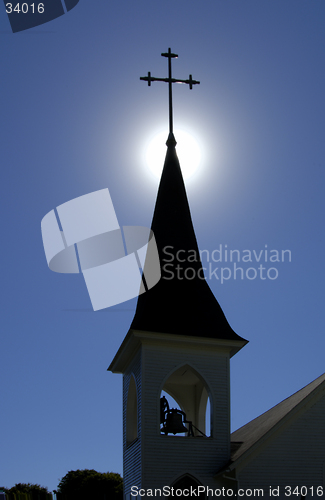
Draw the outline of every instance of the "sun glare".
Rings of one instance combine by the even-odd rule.
[[[201,159],[201,150],[199,144],[193,136],[183,130],[175,130],[174,133],[177,143],[176,147],[176,151],[179,159],[182,172],[184,178],[189,178],[196,172],[200,165]],[[155,176],[160,177],[164,162],[167,148],[166,145],[166,140],[168,135],[166,132],[162,132],[153,137],[148,146],[146,152],[146,161],[149,168]]]

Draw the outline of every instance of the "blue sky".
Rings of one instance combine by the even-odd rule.
[[[144,165],[143,150],[152,133],[168,126],[167,85],[156,83],[150,88],[138,79],[150,70],[154,76],[166,76],[167,64],[159,55],[170,47],[180,56],[174,64],[174,76],[187,79],[189,73],[202,84],[191,91],[178,85],[174,93],[174,124],[190,129],[203,145],[204,157],[198,176],[185,181],[199,248],[211,252],[219,247],[259,252],[263,249],[291,250],[291,262],[263,263],[264,267],[277,267],[278,279],[230,279],[225,282],[206,276],[233,329],[250,342],[231,361],[232,430],[237,428],[292,394],[324,372],[324,179],[325,4],[319,1],[201,0],[103,2],[99,0],[81,0],[75,8],[58,19],[28,31],[12,34],[4,6],[0,10],[1,121],[2,287],[1,307],[0,484],[9,488],[16,482],[36,482],[54,489],[69,469],[85,468],[122,473],[122,377],[105,371],[130,327],[137,300],[93,313],[82,275],[64,275],[51,272],[46,265],[39,224],[44,215],[57,206],[76,197],[108,186],[120,225],[150,226],[158,184]],[[213,263],[213,267],[228,267],[228,263]],[[242,264],[257,268],[259,263]]]

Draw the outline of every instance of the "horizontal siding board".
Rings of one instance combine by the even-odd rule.
[[[126,496],[129,492],[132,485],[141,487],[141,397],[142,393],[141,374],[141,350],[139,350],[135,356],[123,377],[123,459],[124,492]],[[126,412],[128,391],[130,379],[133,374],[136,383],[137,395],[138,429],[138,437],[136,441],[127,446],[126,441]]]

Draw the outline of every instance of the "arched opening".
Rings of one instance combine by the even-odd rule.
[[[172,485],[176,494],[177,498],[184,499],[184,500],[191,496],[191,490],[196,492],[195,497],[204,500],[205,496],[204,492],[198,492],[198,487],[203,485],[192,476],[186,473],[185,475],[176,480]]]
[[[130,379],[127,399],[126,414],[126,444],[128,445],[132,443],[138,436],[138,422],[137,399],[137,393],[135,380],[133,375],[131,375]]]
[[[162,434],[209,437],[211,434],[211,407],[208,389],[207,385],[200,374],[189,365],[183,365],[172,373],[165,382],[160,395],[160,429]]]

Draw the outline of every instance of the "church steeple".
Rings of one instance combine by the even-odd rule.
[[[157,285],[138,297],[137,309],[130,329],[137,330],[195,336],[201,336],[219,339],[244,341],[231,328],[221,308],[205,280],[197,242],[193,226],[184,183],[179,162],[176,151],[176,142],[173,132],[172,103],[171,87],[174,82],[188,83],[191,87],[193,83],[199,84],[190,76],[190,80],[176,80],[171,77],[171,57],[178,57],[170,51],[163,55],[169,58],[169,75],[167,79],[153,78],[149,72],[147,77],[141,77],[150,84],[153,80],[165,81],[169,83],[169,122],[170,128],[167,143],[167,152],[160,183],[151,227],[155,236],[160,259],[162,276]]]
[[[138,304],[131,328],[146,331],[196,336],[233,340],[243,340],[231,328],[221,308],[204,278],[204,274],[190,212],[184,183],[175,147],[172,141],[168,141],[169,143],[160,183],[151,227],[155,236],[159,253],[162,275],[161,279],[156,286],[138,297]]]
[[[139,296],[135,315],[129,331],[109,367],[115,373],[123,373],[123,438],[124,488],[125,500],[132,499],[131,493],[135,487],[145,490],[159,488],[169,485],[179,489],[204,485],[215,488],[226,486],[225,479],[215,478],[215,473],[226,466],[230,459],[230,358],[248,342],[238,336],[229,325],[222,310],[205,280],[183,179],[176,151],[176,143],[171,125],[167,145],[167,152],[158,192],[152,225],[159,253],[162,276],[157,284]],[[164,393],[174,398],[180,409],[166,409]],[[169,70],[169,79],[157,79],[169,82],[170,88],[174,81]],[[145,79],[150,84],[154,80],[149,73]],[[190,74],[190,81],[180,81],[192,85],[193,81]],[[169,64],[173,55],[169,49]]]

